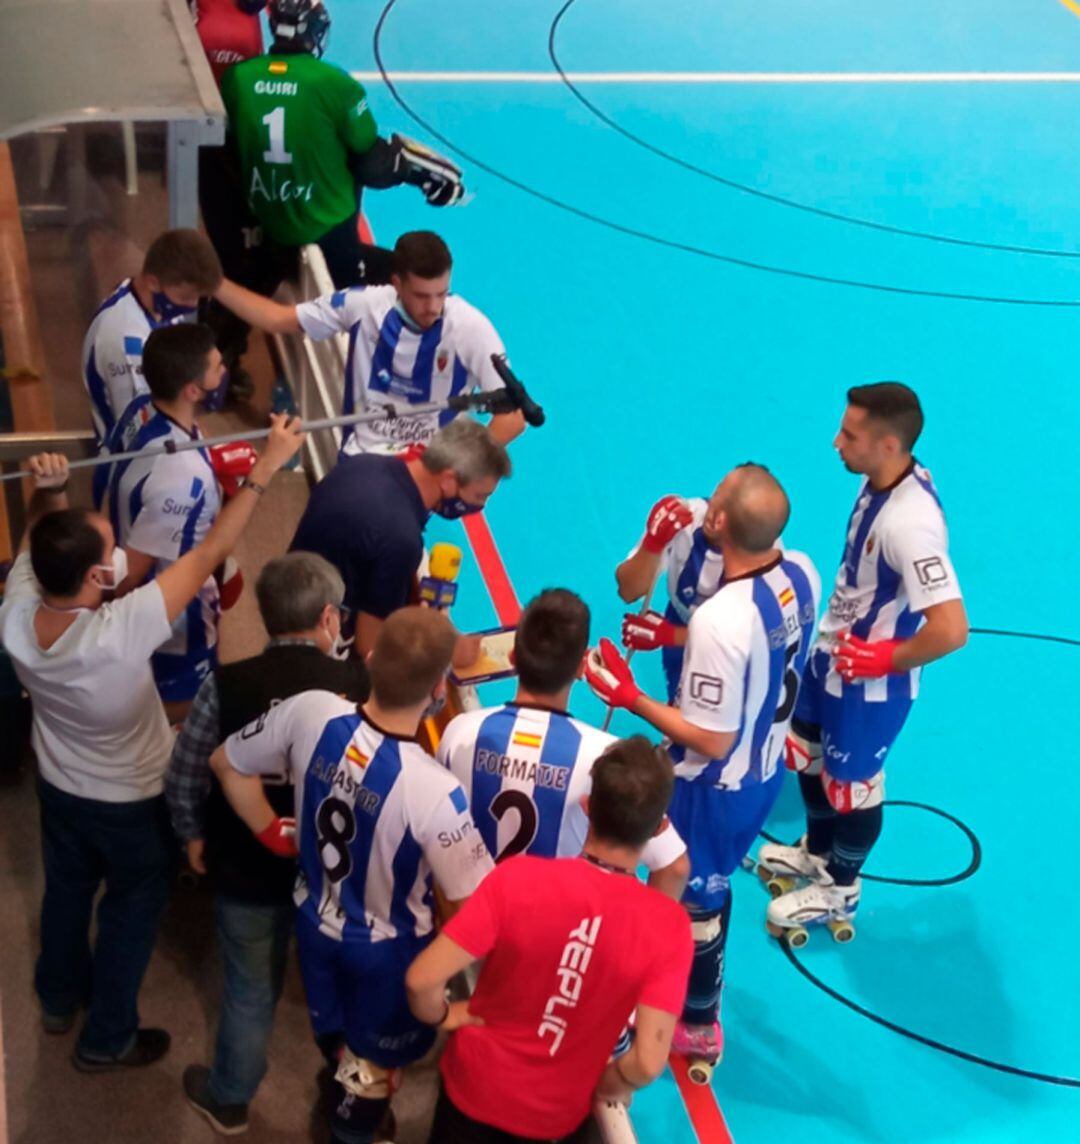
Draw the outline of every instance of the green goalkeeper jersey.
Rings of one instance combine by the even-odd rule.
[[[367,153],[378,135],[363,86],[342,70],[307,54],[268,54],[240,62],[226,70],[220,88],[240,162],[248,203],[268,236],[281,244],[298,245],[314,242],[356,212],[358,200],[356,183],[347,161],[350,153]]]

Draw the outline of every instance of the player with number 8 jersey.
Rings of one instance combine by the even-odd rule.
[[[413,740],[426,707],[441,693],[457,634],[446,616],[432,610],[412,606],[395,612],[382,626],[369,662],[372,695],[360,710],[331,692],[310,691],[286,700],[234,735],[215,754],[211,762],[233,807],[264,844],[278,852],[290,851],[290,831],[294,829],[299,868],[295,895],[300,966],[314,1033],[337,1068],[338,1098],[331,1119],[334,1140],[367,1139],[386,1113],[399,1068],[422,1057],[435,1041],[435,1030],[417,1021],[409,1011],[404,986],[406,968],[434,937],[433,882],[453,909],[476,889],[493,864],[471,818],[464,790]],[[266,801],[260,776],[290,773],[296,793],[295,825],[275,816]]]

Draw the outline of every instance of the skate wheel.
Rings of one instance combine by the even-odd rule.
[[[767,882],[766,887],[772,898],[777,898],[789,892],[795,888],[794,880],[783,876],[773,876]]]
[[[833,938],[837,943],[846,944],[853,940],[855,934],[855,930],[852,924],[847,921],[835,921],[827,924]]]
[[[714,1070],[714,1064],[710,1062],[702,1060],[691,1060],[688,1065],[688,1077],[695,1084],[703,1086],[710,1084]]]
[[[774,876],[773,872],[764,866],[759,864],[756,868],[757,875],[763,884],[768,884]]]
[[[807,943],[809,939],[809,933],[804,927],[794,927],[785,931],[784,939],[790,948],[797,949],[804,947]]]

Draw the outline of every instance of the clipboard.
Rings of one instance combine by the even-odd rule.
[[[449,673],[449,680],[459,687],[475,685],[516,676],[516,671],[511,661],[516,626],[507,626],[476,633],[481,635],[480,654],[476,662],[465,668],[453,668]]]

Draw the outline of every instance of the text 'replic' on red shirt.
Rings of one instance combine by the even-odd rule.
[[[693,949],[688,916],[681,905],[626,875],[609,871],[580,858],[554,860],[521,855],[499,865],[443,930],[447,936],[476,958],[486,958],[469,1009],[486,1023],[452,1033],[440,1067],[449,1098],[465,1115],[508,1132],[540,1139],[564,1136],[576,1129],[590,1112],[593,1093],[626,1021],[640,1003],[679,1016],[684,1004]]]

